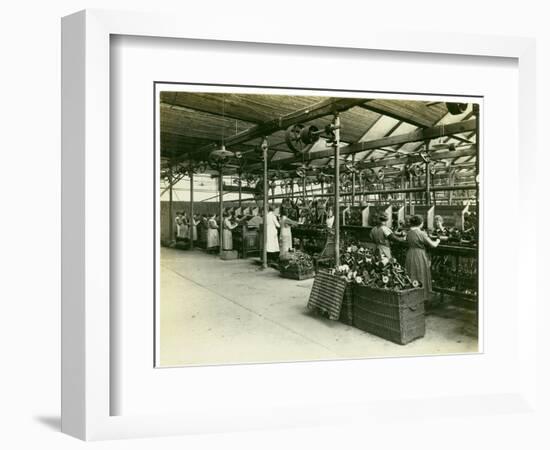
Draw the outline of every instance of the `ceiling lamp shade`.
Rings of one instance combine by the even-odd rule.
[[[437,142],[432,145],[431,144],[431,149],[438,150],[446,149],[449,148],[450,145],[444,142],[442,138],[440,138]]]
[[[216,160],[224,160],[230,157],[234,156],[234,153],[230,151],[226,150],[225,146],[223,144],[220,149],[212,151],[210,154],[210,158]]]

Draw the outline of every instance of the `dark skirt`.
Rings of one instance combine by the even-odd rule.
[[[407,251],[405,266],[406,270],[411,279],[421,282],[425,291],[424,296],[425,300],[429,300],[431,294],[432,286],[430,263],[425,250],[418,248],[411,248]]]

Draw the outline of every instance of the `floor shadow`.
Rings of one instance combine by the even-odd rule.
[[[43,425],[48,428],[55,431],[61,431],[61,418],[58,416],[38,416],[34,418],[35,420]]]

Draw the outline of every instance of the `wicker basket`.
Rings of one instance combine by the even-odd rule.
[[[353,325],[360,329],[399,344],[406,344],[425,335],[424,296],[424,289],[418,288],[401,291],[395,291],[355,285],[353,292]]]
[[[346,282],[346,286],[344,292],[340,314],[339,320],[343,323],[349,325],[353,325],[353,288],[351,283]]]
[[[294,267],[290,267],[286,268],[281,268],[280,275],[285,278],[297,280],[302,280],[314,278],[315,274],[313,270],[306,271],[302,271]]]
[[[238,252],[235,250],[223,250],[221,253],[221,259],[225,261],[238,259]]]

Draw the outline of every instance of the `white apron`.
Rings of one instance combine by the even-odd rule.
[[[210,219],[208,222],[207,237],[207,248],[210,248],[219,246],[219,238],[218,227],[216,222],[214,219]]]
[[[277,233],[277,229],[280,226],[277,218],[273,212],[268,212],[267,217],[266,226],[265,226],[267,238],[266,251],[271,253],[272,252],[279,252],[279,242]]]
[[[189,229],[189,238],[193,240],[193,241],[197,240],[197,226],[199,222],[193,220],[193,226],[190,226]]]
[[[233,250],[233,246],[232,231],[237,225],[233,225],[229,219],[224,219],[223,240],[223,249],[226,250]]]

